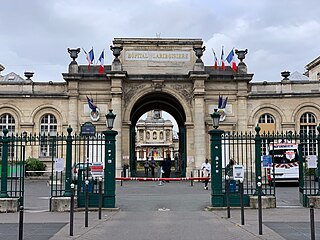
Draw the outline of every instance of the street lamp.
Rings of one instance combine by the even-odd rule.
[[[116,116],[116,115],[111,112],[114,110],[110,109],[108,114],[106,114],[106,117],[107,121],[106,119],[107,126],[109,130],[112,130],[114,124],[114,120]]]
[[[213,123],[213,128],[216,129],[219,127],[220,115],[217,111],[217,109],[214,109],[214,111],[211,115],[210,113]]]

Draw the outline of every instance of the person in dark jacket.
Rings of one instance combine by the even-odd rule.
[[[166,159],[164,161],[163,165],[164,177],[166,178],[170,178],[171,168],[171,162],[170,155],[167,155]],[[167,182],[169,182],[168,180]]]

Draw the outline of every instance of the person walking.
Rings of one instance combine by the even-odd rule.
[[[211,164],[210,164],[208,159],[207,158],[203,164],[202,162],[201,169],[202,173],[202,177],[204,177],[209,178],[211,173]],[[204,181],[204,189],[207,190],[208,190],[208,187],[209,179],[205,180]]]
[[[151,175],[153,178],[155,175],[155,167],[156,163],[154,159],[154,157],[151,157],[150,163]]]
[[[170,155],[167,155],[166,159],[165,159],[163,164],[164,176],[166,178],[170,178],[171,168],[171,162]],[[168,180],[165,182],[169,182]]]
[[[145,176],[147,177],[148,175],[149,166],[149,162],[147,158],[146,161],[144,163]]]

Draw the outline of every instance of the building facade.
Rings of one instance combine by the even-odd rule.
[[[6,128],[12,133],[37,133],[50,136],[62,132],[66,133],[69,126],[73,127],[73,133],[79,133],[81,125],[89,121],[95,125],[98,133],[106,129],[105,116],[111,108],[116,115],[114,130],[118,130],[117,141],[116,166],[118,176],[123,165],[128,164],[133,171],[135,169],[137,158],[149,156],[149,152],[139,142],[142,124],[138,120],[144,113],[154,110],[162,110],[171,114],[176,120],[179,130],[179,157],[182,163],[184,175],[195,169],[199,169],[204,159],[210,158],[210,142],[208,132],[212,127],[211,113],[218,107],[218,99],[221,94],[224,99],[228,98],[220,124],[220,128],[227,132],[240,132],[253,131],[258,123],[264,131],[316,132],[316,127],[320,122],[320,80],[316,77],[296,80],[289,76],[278,82],[252,82],[253,74],[248,72],[245,62],[246,51],[238,51],[239,64],[236,73],[229,67],[224,70],[214,70],[213,66],[206,66],[201,59],[202,54],[205,49],[201,39],[124,38],[114,38],[111,48],[115,57],[111,65],[106,65],[104,74],[98,74],[98,66],[91,66],[90,71],[87,66],[79,66],[76,61],[80,49],[68,49],[72,60],[68,67],[68,72],[61,74],[65,82],[32,82],[32,73],[26,73],[24,79],[13,72],[5,76],[0,75],[0,107],[1,129]],[[50,161],[50,145],[43,145],[32,151],[32,155],[46,161]],[[318,65],[313,62],[308,65],[307,71],[313,76],[317,76]],[[86,97],[91,98],[98,109],[98,114],[93,116]],[[153,140],[153,133],[160,139],[161,130],[157,130],[149,134],[149,139]],[[167,138],[167,130],[164,122],[163,139]],[[142,150],[142,155],[137,154],[135,150],[139,145]],[[141,137],[147,140],[147,132],[143,132]]]

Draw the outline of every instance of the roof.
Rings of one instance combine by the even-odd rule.
[[[300,81],[307,80],[308,82],[309,78],[301,73],[300,73],[296,71],[292,73],[289,77],[290,80],[298,80]]]
[[[313,60],[304,67],[308,70],[309,70],[320,64],[320,56],[318,57],[317,58]]]
[[[8,74],[3,76],[0,76],[0,81],[12,82],[17,83],[17,82],[22,83],[20,82],[25,82],[25,79],[24,79],[17,74],[13,72],[12,72]]]

